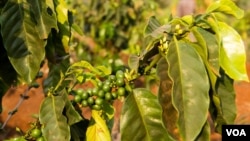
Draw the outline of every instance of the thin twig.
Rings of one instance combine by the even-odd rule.
[[[5,129],[4,128],[13,115],[18,111],[18,109],[24,100],[26,100],[28,96],[28,93],[31,88],[32,87],[27,87],[24,93],[24,94],[21,95],[20,97],[21,97],[18,102],[16,106],[15,105],[15,109],[14,107],[13,110],[8,113],[8,117],[7,118],[1,127],[1,129]]]

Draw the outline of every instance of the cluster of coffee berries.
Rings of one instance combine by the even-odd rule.
[[[125,85],[124,72],[120,70],[118,71],[117,71],[115,75],[109,75],[109,76],[105,81],[101,81],[97,82],[97,86],[93,88],[90,88],[86,90],[80,89],[74,90],[75,95],[74,97],[74,101],[84,107],[86,107],[88,106],[96,110],[101,110],[105,101],[107,102],[111,102],[119,97],[122,97],[126,95],[127,91],[125,88]]]
[[[43,138],[41,129],[37,128],[35,128],[31,130],[30,133],[30,137],[33,137],[31,138],[37,141],[45,141],[44,136]]]

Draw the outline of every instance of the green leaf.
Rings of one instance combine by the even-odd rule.
[[[139,64],[139,60],[140,60],[139,56],[133,54],[131,55],[130,56],[128,62],[129,68],[134,70],[138,70]]]
[[[177,127],[178,114],[172,102],[172,89],[173,83],[168,74],[169,65],[168,64],[165,58],[161,58],[163,59],[160,59],[157,65],[157,74],[160,80],[160,82],[158,94],[158,99],[160,104],[162,108],[162,120],[164,124],[165,127],[170,135],[176,140],[181,140],[181,139],[178,128]]]
[[[32,17],[35,21],[36,25],[35,27],[37,31],[39,34],[40,39],[47,39],[50,33],[52,28],[57,29],[58,31],[57,22],[56,14],[54,10],[54,5],[52,0],[28,0],[28,4],[29,3],[32,5],[31,8]],[[51,4],[47,7],[47,3]]]
[[[162,36],[163,33],[169,31],[170,31],[171,27],[171,25],[161,25],[158,20],[154,17],[150,17],[150,18],[147,25],[145,29],[145,35],[144,35],[145,37],[150,36],[154,38],[158,38],[158,37]]]
[[[42,130],[43,134],[43,136],[49,141],[56,140],[65,141],[69,141],[70,139],[70,129],[68,124],[67,123],[67,118],[62,114],[66,103],[64,98],[61,96],[50,96],[45,98],[41,105],[39,119],[42,125],[43,123],[44,127]]]
[[[111,138],[110,133],[108,129],[107,125],[104,119],[102,119],[98,111],[94,110],[92,110],[92,119],[91,119],[89,127],[87,128],[86,137],[86,141],[111,141]]]
[[[228,124],[227,123],[224,118],[223,115],[223,111],[221,105],[221,101],[219,95],[215,92],[212,93],[211,104],[210,111],[211,115],[214,120],[214,124],[217,132],[222,133],[222,125]]]
[[[219,0],[217,1],[212,4],[207,8],[206,13],[219,12],[225,13],[226,14],[230,14],[234,16],[239,19],[243,17],[244,15],[244,11],[241,9],[236,5],[235,4],[232,0]]]
[[[45,51],[44,47],[46,43],[46,41],[40,39],[38,34],[35,28],[36,24],[32,20],[30,13],[30,5],[26,2],[19,3],[19,1],[15,0],[9,0],[4,7],[1,14],[1,33],[4,40],[4,46],[7,52],[10,61],[17,73],[20,81],[21,82],[31,83],[36,76],[40,68],[40,64],[45,56]]]
[[[66,53],[67,52],[68,54],[69,50],[69,45],[71,34],[71,27],[68,20],[69,20],[68,15],[68,9],[66,4],[64,0],[53,0],[55,7],[55,11],[57,15],[57,19],[58,23],[57,24],[59,29],[59,33],[58,33],[60,38],[58,39],[62,42],[60,42],[62,45]]]
[[[192,30],[197,40],[197,43],[200,45],[201,49],[200,48],[201,52],[203,49],[204,54],[203,61],[206,62],[204,61],[208,60],[208,66],[215,74],[219,76],[220,63],[219,62],[220,49],[219,48],[220,46],[218,41],[215,35],[203,29],[198,27],[194,27]]]
[[[64,60],[60,63],[56,63],[58,64],[50,63],[49,61],[48,65],[50,69],[49,72],[48,77],[44,80],[43,85],[45,93],[47,93],[48,89],[56,86],[61,78],[61,73],[64,73],[67,69],[69,65],[69,60]],[[64,87],[68,86],[68,82],[67,84],[65,80],[64,83],[60,85],[60,88],[66,88]]]
[[[201,57],[206,67],[212,89],[215,90],[215,88],[217,77],[219,77],[220,76],[219,71],[220,67],[219,60],[219,43],[216,38],[216,35],[213,34],[199,27],[193,27],[192,30],[192,32],[195,37],[197,41],[193,44],[192,45],[196,50]]]
[[[65,109],[66,111],[65,116],[67,117],[68,121],[67,121],[69,125],[72,125],[84,119],[81,117],[81,116],[76,110],[69,99],[68,100],[68,95],[65,89],[63,92],[63,94],[65,102]]]
[[[84,35],[84,34],[82,30],[77,24],[73,23],[72,25],[72,29],[77,33],[82,36]]]
[[[235,100],[236,98],[234,88],[234,81],[230,77],[225,74],[225,72],[220,72],[222,73],[220,79],[219,77],[216,86],[217,91],[216,91],[219,97],[221,102],[220,107],[221,105],[223,119],[225,120],[227,124],[233,124],[236,117],[236,105]]]
[[[246,54],[244,44],[240,35],[231,27],[225,23],[219,22],[220,31],[219,33],[222,39],[222,46],[220,50],[221,54],[220,55],[220,62],[221,66],[225,71],[232,79],[237,80],[249,81],[246,70]]]
[[[194,19],[193,15],[186,15],[182,17],[181,20],[187,25],[192,25],[194,21]]]
[[[201,56],[202,59],[204,64],[205,64],[208,76],[209,76],[210,84],[212,88],[212,90],[215,90],[215,87],[217,79],[220,75],[219,72],[215,71],[211,65],[209,63],[207,59],[204,54],[205,54],[205,51],[203,51],[207,49],[205,48],[206,49],[202,48],[205,47],[200,44],[202,42],[200,41],[196,42],[198,43],[191,43],[192,46],[195,50],[196,48],[197,53]]]
[[[64,0],[54,0],[55,6],[56,6],[56,10],[58,22],[62,24],[67,23],[68,23],[68,11],[66,3]]]
[[[172,101],[174,106],[178,112],[179,116],[178,121],[178,127],[183,140],[194,140],[198,136],[202,129],[206,121],[209,104],[209,96],[208,92],[210,87],[208,78],[206,70],[201,58],[197,53],[195,49],[192,47],[190,43],[180,40],[178,42],[174,36],[174,41],[170,43],[169,50],[166,56],[167,61],[169,65],[169,75],[173,83],[172,93],[173,97]]]
[[[85,61],[80,61],[78,62],[77,62],[73,64],[69,67],[69,73],[73,73],[74,71],[75,70],[79,68],[80,69],[86,69],[90,71],[92,73],[97,74],[95,75],[105,76],[110,74],[111,72],[112,71],[107,68],[103,66],[99,66],[95,67],[90,64],[89,62]]]
[[[168,141],[172,140],[168,135],[166,129],[163,127],[161,117],[161,109],[156,96],[154,95],[149,91],[145,89],[139,88],[141,89],[134,89],[132,94],[129,95],[124,102],[123,109],[122,107],[121,124],[121,140],[127,140],[125,141],[134,140],[140,140],[149,141],[157,139],[159,141]]]
[[[210,131],[211,129],[209,125],[209,121],[207,121],[204,125],[202,130],[200,134],[198,136],[195,141],[209,141],[211,136],[210,135]]]

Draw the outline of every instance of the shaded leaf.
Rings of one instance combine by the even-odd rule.
[[[219,12],[225,13],[226,14],[230,14],[234,16],[239,19],[243,17],[244,15],[244,11],[241,9],[236,5],[235,4],[232,0],[219,0],[217,1],[212,4],[207,8],[206,13]]]
[[[0,34],[0,66],[4,66],[5,67],[1,67],[0,72],[0,79],[3,79],[1,80],[0,80],[3,85],[1,85],[3,88],[4,89],[0,90],[0,95],[3,95],[7,89],[9,87],[15,82],[17,81],[17,74],[12,65],[7,55],[6,49],[4,47],[2,37]],[[5,88],[3,87],[7,87]]]
[[[179,116],[178,121],[178,125],[179,131],[184,141],[185,140],[194,140],[198,136],[202,129],[206,121],[209,104],[209,96],[208,92],[210,87],[208,78],[206,70],[202,60],[193,47],[187,42],[181,41],[183,40],[177,41],[175,37],[173,42],[171,42],[169,48],[166,58],[169,65],[169,75],[173,83],[173,88],[172,92],[173,96],[173,100],[172,101],[174,106],[178,112]]]
[[[249,81],[246,70],[246,54],[244,44],[240,35],[231,27],[225,23],[219,22],[220,31],[219,33],[222,39],[222,46],[220,49],[221,54],[220,55],[220,62],[221,66],[230,77],[235,80],[240,80]]]
[[[157,65],[157,74],[160,80],[160,84],[158,94],[158,99],[160,104],[162,108],[162,120],[164,124],[165,127],[170,135],[176,140],[181,140],[177,126],[178,114],[172,102],[172,89],[173,83],[171,79],[169,78],[168,71],[169,67],[167,62],[165,58],[161,58]]]
[[[77,33],[82,36],[84,35],[84,34],[82,30],[77,24],[73,23],[72,25],[72,29]]]
[[[222,133],[221,130],[222,132],[222,125],[223,125],[227,124],[223,116],[223,113],[221,105],[221,101],[219,95],[215,92],[213,92],[211,100],[211,104],[210,111],[211,115],[214,120],[214,124],[217,132]]]
[[[173,140],[168,135],[165,128],[163,127],[161,117],[161,109],[156,96],[154,95],[149,91],[145,89],[141,88],[142,89],[134,89],[132,94],[129,95],[124,102],[121,118],[121,140],[145,140],[145,141],[149,140],[153,140],[157,139],[159,141],[164,141],[169,140],[167,141]]]
[[[211,130],[209,125],[209,121],[207,121],[204,125],[202,130],[201,131],[201,132],[198,136],[195,141],[209,141],[211,136],[210,135],[210,130]]]
[[[10,61],[12,65],[16,71],[18,75],[20,82],[25,81],[23,82],[29,83],[35,78],[40,68],[40,64],[45,56],[45,51],[44,47],[46,43],[45,41],[40,39],[38,34],[35,28],[35,24],[32,20],[30,13],[30,5],[25,2],[20,3],[16,0],[9,0],[5,5],[2,11],[1,18],[1,33],[4,40],[4,46],[7,52]]]
[[[163,33],[167,31],[170,31],[171,27],[170,25],[161,25],[157,19],[153,16],[154,17],[150,17],[150,18],[147,25],[145,29],[145,37],[150,36],[154,38],[159,38],[157,37],[162,36]]]
[[[203,29],[198,27],[194,27],[193,30],[192,30],[197,40],[197,43],[200,44],[201,50],[203,50],[205,56],[204,57],[206,58],[203,58],[205,63],[206,60],[208,60],[209,66],[212,71],[217,75],[219,76],[220,62],[219,64],[220,47],[219,43],[215,35]]]
[[[92,116],[89,127],[87,128],[86,137],[86,141],[111,141],[111,138],[110,133],[106,124],[105,120],[101,118],[101,117],[98,111],[92,110]]]
[[[217,77],[220,76],[219,71],[220,67],[219,60],[219,45],[215,38],[215,35],[214,35],[202,29],[198,27],[193,27],[192,29],[192,33],[193,33],[197,41],[196,43],[192,44],[192,48],[193,46],[201,57],[206,67],[212,89],[215,90],[216,80],[217,82]],[[205,38],[208,36],[210,36],[210,38]],[[203,32],[199,32],[202,31],[203,30]],[[205,32],[205,34],[202,33]],[[208,40],[211,39],[213,40]],[[211,45],[210,43],[211,41]]]
[[[44,136],[46,140],[51,141],[53,140],[68,141],[70,140],[70,129],[68,124],[67,123],[67,118],[62,114],[66,103],[64,98],[61,96],[50,96],[45,98],[41,105],[39,119],[42,125],[43,123],[44,127],[42,130]]]
[[[56,86],[61,78],[61,73],[64,73],[67,69],[69,65],[69,60],[63,60],[62,62],[55,64],[49,62],[48,65],[50,69],[49,72],[48,77],[43,81],[43,85],[45,93],[47,93],[48,89]],[[67,85],[68,87],[68,84],[65,80],[64,83],[61,84],[59,90],[60,90],[66,87]]]
[[[236,117],[236,105],[235,100],[236,98],[234,88],[234,81],[230,77],[225,74],[225,72],[221,71],[221,77],[219,78],[218,79],[216,86],[217,93],[221,102],[220,107],[221,105],[222,114],[223,118],[226,122],[228,124],[233,124]]]
[[[77,123],[70,126],[71,138],[71,140],[76,141],[81,141],[86,140],[86,134],[85,134],[87,130],[87,128],[89,124],[89,120],[85,119]]]
[[[67,121],[70,126],[84,119],[81,116],[76,110],[69,99],[68,100],[68,95],[66,90],[64,89],[61,93],[61,95],[63,95],[65,102],[65,116],[67,117]]]

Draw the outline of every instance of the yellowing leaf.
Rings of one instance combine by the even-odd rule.
[[[92,110],[92,117],[90,125],[87,129],[86,135],[87,141],[111,141],[110,133],[106,124],[105,120],[101,118],[98,112],[99,111]]]

